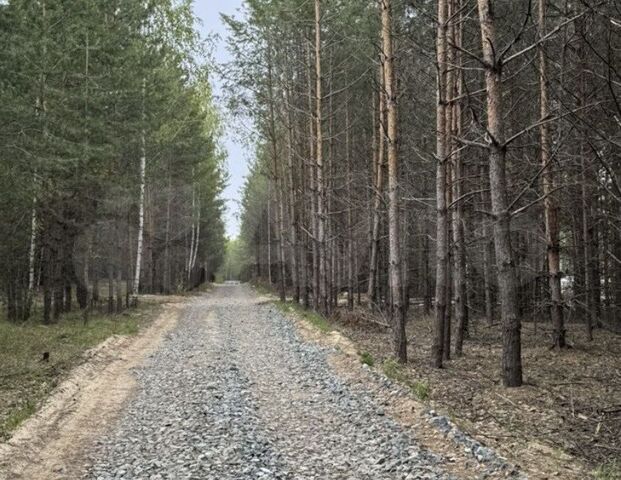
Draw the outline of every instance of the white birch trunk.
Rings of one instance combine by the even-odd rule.
[[[140,178],[139,214],[139,222],[137,240],[137,248],[135,272],[132,295],[132,304],[136,306],[140,282],[141,268],[143,249],[144,223],[145,211],[145,194],[146,172],[146,137],[145,126],[146,116],[145,107],[146,85],[146,79],[142,80],[142,120],[143,124],[141,134]]]

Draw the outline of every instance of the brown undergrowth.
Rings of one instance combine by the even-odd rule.
[[[525,386],[515,389],[503,388],[500,381],[500,326],[489,327],[480,321],[472,321],[462,357],[450,359],[441,371],[430,367],[430,346],[432,342],[432,319],[414,310],[410,315],[407,329],[409,362],[404,371],[409,382],[421,382],[428,386],[427,397],[430,405],[448,414],[464,430],[509,458],[523,464],[537,462],[558,478],[583,478],[587,475],[604,479],[621,478],[618,460],[621,456],[621,336],[597,330],[593,342],[586,341],[582,325],[572,324],[568,326],[568,338],[573,348],[560,351],[551,349],[550,330],[540,324],[536,333],[531,323],[524,323],[522,344]],[[382,364],[391,357],[390,331],[378,324],[361,311],[350,313],[339,309],[333,320],[334,325],[355,343],[376,364]]]

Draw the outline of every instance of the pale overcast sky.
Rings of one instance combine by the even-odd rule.
[[[240,192],[247,170],[247,164],[248,156],[245,148],[237,143],[234,136],[235,128],[226,129],[224,144],[229,156],[228,162],[230,177],[229,186],[225,192],[228,208],[226,216],[227,234],[230,238],[237,236],[239,232],[239,223],[238,219],[239,209],[238,201],[241,197]],[[230,59],[226,47],[226,41],[227,31],[220,18],[220,13],[231,15],[236,15],[244,0],[194,0],[194,13],[202,20],[201,31],[204,36],[215,33],[221,37],[216,43],[214,55],[217,62],[222,63],[226,62]],[[217,78],[213,78],[212,81],[216,97],[221,96],[221,88]]]

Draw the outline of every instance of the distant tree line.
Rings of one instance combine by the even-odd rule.
[[[111,1],[11,0],[0,3],[0,283],[9,321],[17,322],[29,319],[36,304],[44,323],[56,322],[62,313],[75,309],[74,302],[87,314],[93,305],[115,313],[135,302],[137,293],[166,293],[192,287],[217,270],[224,253],[223,203],[221,196],[224,184],[223,156],[218,146],[219,122],[211,97],[206,68],[201,65],[202,47],[196,32],[190,2],[167,0],[117,0]]]
[[[395,356],[404,363],[408,358],[404,328],[408,306],[419,301],[423,312],[435,315],[431,363],[440,368],[451,355],[461,355],[471,322],[478,318],[502,325],[502,378],[506,387],[522,384],[521,321],[550,322],[550,346],[567,347],[566,322],[582,321],[589,338],[594,328],[621,329],[621,12],[618,2],[582,0],[429,0],[414,2],[399,0],[248,0],[242,18],[227,18],[234,61],[228,66],[231,108],[243,119],[253,119],[256,158],[243,195],[242,238],[253,260],[246,268],[246,275],[276,283],[281,295],[328,315],[336,308],[340,293],[347,292],[347,309],[358,303],[388,316],[393,331]]]

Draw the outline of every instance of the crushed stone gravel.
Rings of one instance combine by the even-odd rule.
[[[313,479],[373,480],[396,479],[454,479],[443,470],[443,458],[420,447],[413,433],[388,416],[371,396],[349,389],[326,361],[331,349],[302,341],[291,322],[269,303],[260,303],[255,293],[246,285],[226,285],[194,300],[181,315],[177,326],[144,365],[134,371],[139,387],[119,420],[96,445],[90,456],[90,466],[84,478],[101,480],[116,479],[194,479],[198,480]]]

